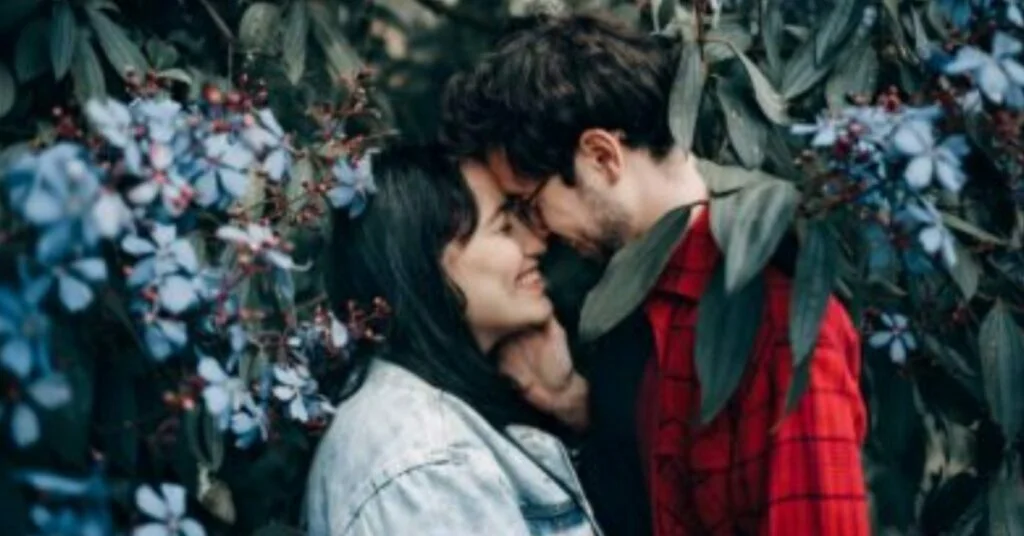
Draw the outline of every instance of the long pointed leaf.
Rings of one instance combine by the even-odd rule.
[[[328,67],[334,79],[339,80],[353,75],[362,65],[357,53],[348,42],[338,25],[336,13],[321,0],[309,1],[308,7],[314,36],[322,48],[328,61]]]
[[[1007,439],[1012,440],[1018,436],[1024,416],[1024,399],[1021,395],[1024,390],[1024,345],[1024,339],[1010,311],[1001,301],[997,302],[982,322],[978,335],[983,378],[986,396],[993,419],[1001,426]]]
[[[130,39],[123,28],[114,22],[105,14],[97,8],[90,6],[86,11],[101,47],[108,60],[121,77],[127,79],[129,73],[143,74],[149,71],[149,66],[139,47]]]
[[[806,239],[797,258],[796,269],[790,303],[789,335],[793,354],[794,366],[800,365],[810,356],[817,341],[820,325],[832,291],[837,269],[838,250],[825,222],[815,221],[809,224]]]
[[[774,86],[752,60],[745,54],[730,44],[736,54],[740,59],[752,83],[757,101],[766,117],[777,124],[785,124],[789,123],[786,100],[779,93]]]
[[[12,74],[5,63],[0,62],[0,118],[8,113],[15,103],[16,97],[16,84]]]
[[[289,10],[283,35],[283,60],[287,77],[293,85],[298,83],[304,73],[308,46],[309,17],[305,1],[295,1]]]
[[[15,47],[15,74],[20,82],[30,81],[46,72],[51,67],[51,62],[47,54],[49,43],[50,26],[45,19],[39,18],[28,24],[21,32]],[[77,38],[71,45],[73,51],[77,42]]]
[[[54,4],[53,18],[50,34],[50,56],[55,79],[60,80],[64,78],[69,70],[77,41],[77,25],[71,5],[66,1],[60,1]]]
[[[692,146],[698,113],[702,99],[705,73],[700,51],[700,46],[695,43],[689,44],[682,50],[680,62],[670,96],[669,105],[669,122],[670,128],[677,145],[685,152],[689,152]]]

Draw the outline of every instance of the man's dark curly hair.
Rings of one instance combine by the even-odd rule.
[[[662,158],[675,144],[667,122],[668,100],[679,54],[671,41],[644,33],[614,19],[592,13],[567,16],[537,16],[518,22],[471,71],[458,74],[450,80],[443,97],[441,137],[450,150],[462,157],[483,158],[492,150],[503,148],[515,173],[536,180],[558,173],[572,185],[574,155],[580,135],[590,127],[622,131],[626,146],[649,149],[655,158]]]

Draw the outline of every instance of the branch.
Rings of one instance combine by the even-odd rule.
[[[199,0],[210,16],[213,21],[230,45],[235,43],[235,38],[231,30],[216,10],[209,2],[209,0]]]
[[[440,0],[416,0],[416,2],[436,15],[442,17],[448,18],[456,22],[460,22],[475,29],[486,32],[494,32],[500,30],[500,26],[490,19],[476,14],[459,10],[454,7],[446,4]]]

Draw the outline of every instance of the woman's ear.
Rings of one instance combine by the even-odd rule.
[[[588,164],[593,167],[608,180],[609,185],[613,185],[619,181],[624,165],[624,149],[619,135],[604,129],[595,128],[585,130],[580,136],[577,156],[581,158]]]

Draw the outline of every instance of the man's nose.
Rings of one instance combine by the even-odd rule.
[[[515,237],[522,247],[524,253],[528,256],[535,257],[539,256],[546,252],[547,247],[546,242],[551,233],[544,225],[538,226],[524,222],[520,222],[517,226],[518,230]]]

